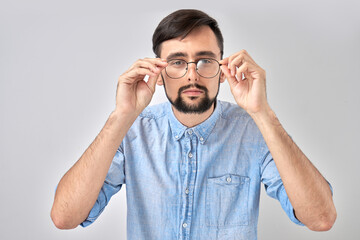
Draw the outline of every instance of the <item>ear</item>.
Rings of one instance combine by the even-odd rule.
[[[224,82],[226,77],[225,78],[225,74],[221,71],[220,72],[220,83],[223,83]]]
[[[162,74],[159,74],[157,81],[157,85],[162,86],[163,84],[163,79]]]

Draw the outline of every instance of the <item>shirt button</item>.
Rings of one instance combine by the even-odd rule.
[[[177,135],[174,137],[177,139],[180,137]]]
[[[183,223],[182,227],[183,225],[183,228],[185,228],[187,227],[187,223]]]
[[[225,180],[229,183],[230,183],[232,179],[230,178],[232,177],[229,177]]]
[[[203,137],[200,137],[200,141],[203,141],[204,140]]]
[[[189,194],[189,190],[187,188],[185,191],[186,194]]]
[[[192,130],[188,130],[188,134],[190,135],[194,132]]]
[[[193,157],[192,153],[190,153],[188,154],[189,158],[192,158]]]

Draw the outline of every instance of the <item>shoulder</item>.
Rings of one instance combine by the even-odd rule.
[[[225,128],[229,129],[227,131],[233,138],[242,140],[242,144],[246,144],[248,148],[253,148],[257,149],[257,155],[259,160],[262,160],[268,153],[268,149],[264,139],[258,127],[255,122],[249,114],[242,108],[236,104],[231,103],[222,101],[219,101],[222,111],[221,115],[222,121],[222,132]]]
[[[156,128],[160,125],[164,124],[164,121],[167,121],[168,103],[166,102],[158,104],[149,106],[144,109],[137,118],[133,124],[131,128],[132,129],[140,129],[145,127],[149,130],[155,130],[154,127]]]
[[[242,120],[247,119],[251,119],[250,115],[242,108],[236,104],[224,101],[218,101],[219,104],[221,108],[221,117],[225,119],[235,120],[236,119],[240,119]]]
[[[167,102],[146,107],[140,114],[132,125],[128,131],[124,140],[127,141],[133,141],[136,139],[143,141],[148,138],[152,138],[162,132],[167,131],[166,124],[167,126]]]
[[[221,116],[222,120],[227,127],[233,127],[235,132],[236,131],[240,131],[243,135],[243,133],[248,133],[254,138],[262,138],[262,135],[256,124],[250,115],[242,108],[236,104],[228,102],[222,101],[218,101],[220,105],[221,109]]]
[[[143,111],[139,116],[138,119],[153,119],[155,120],[163,117],[166,116],[167,112],[168,102],[164,102],[159,104],[153,105],[146,107]]]

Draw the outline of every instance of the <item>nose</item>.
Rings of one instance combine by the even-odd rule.
[[[187,77],[189,81],[198,81],[199,76],[198,75],[196,68],[197,68],[197,64],[194,62],[189,62],[188,64]]]

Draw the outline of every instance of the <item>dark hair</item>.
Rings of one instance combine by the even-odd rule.
[[[153,44],[153,50],[156,56],[159,57],[161,49],[161,43],[167,40],[173,39],[179,37],[183,39],[194,29],[201,26],[209,26],[215,34],[222,58],[223,54],[223,37],[219,28],[217,21],[205,13],[201,11],[193,9],[184,9],[173,12],[162,20],[157,27],[154,32],[152,40]]]

